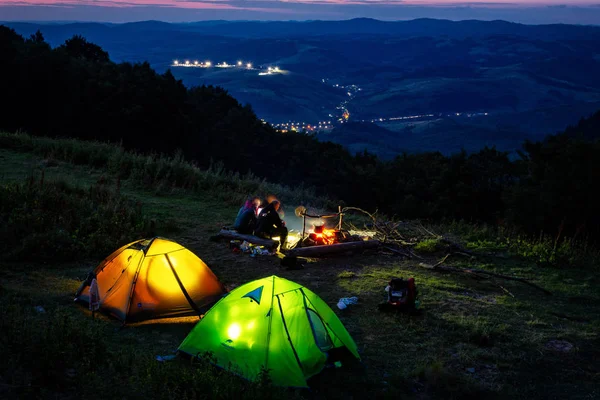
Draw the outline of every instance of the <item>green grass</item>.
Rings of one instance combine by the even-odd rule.
[[[424,239],[416,244],[414,247],[415,250],[421,253],[434,253],[442,249],[438,239]]]
[[[180,154],[169,155],[143,154],[127,152],[121,147],[113,144],[97,142],[88,142],[72,139],[54,139],[27,135],[0,132],[0,160],[7,165],[0,172],[0,177],[12,178],[30,175],[35,171],[43,171],[53,176],[63,174],[64,168],[60,168],[66,164],[69,178],[75,179],[88,184],[94,179],[100,179],[116,185],[126,184],[126,189],[138,192],[141,188],[155,196],[190,194],[205,196],[209,192],[214,199],[232,205],[241,204],[249,195],[277,193],[281,201],[290,205],[302,204],[315,207],[332,206],[331,200],[316,195],[313,188],[306,188],[301,185],[292,188],[284,185],[270,183],[251,174],[242,175],[226,171],[221,164],[216,163],[207,169],[201,169],[192,163],[185,161]],[[19,154],[16,158],[6,156],[8,151]],[[77,173],[70,174],[72,167]]]
[[[132,177],[121,180],[121,193],[141,203],[145,217],[156,221],[160,234],[176,240],[200,256],[229,287],[274,274],[301,283],[322,297],[336,312],[357,343],[363,366],[326,372],[315,379],[312,393],[272,388],[266,382],[250,383],[210,366],[180,358],[164,365],[153,358],[173,352],[195,324],[197,318],[151,321],[119,329],[120,323],[101,315],[94,320],[86,309],[72,302],[72,296],[89,269],[103,258],[86,255],[66,263],[11,262],[0,265],[0,394],[9,398],[70,398],[74,397],[161,398],[280,398],[284,397],[450,399],[482,398],[545,399],[587,399],[600,397],[600,338],[600,279],[588,268],[541,267],[526,257],[488,255],[491,238],[474,229],[457,235],[472,243],[482,242],[471,249],[479,255],[474,258],[450,257],[445,264],[525,277],[554,293],[550,297],[522,283],[495,279],[476,279],[468,274],[444,274],[418,267],[419,262],[434,263],[440,254],[422,253],[426,260],[406,260],[378,253],[309,260],[302,270],[283,269],[276,257],[251,257],[232,253],[226,244],[208,240],[221,226],[232,223],[239,204],[223,200],[213,187],[162,191],[158,194]],[[377,305],[384,301],[384,288],[391,277],[415,277],[423,311],[420,317],[377,312]],[[45,157],[28,152],[0,149],[0,185],[26,179]],[[102,177],[116,185],[115,176],[85,165],[74,166],[70,161],[56,161],[55,165],[45,167],[45,180],[59,179],[87,188]],[[548,348],[551,340],[567,340],[574,348],[565,354]],[[357,295],[359,303],[338,311],[337,299]],[[449,225],[447,231],[456,234],[459,230]],[[43,306],[45,313],[36,312],[34,306]],[[436,227],[435,233],[444,233],[444,227]]]

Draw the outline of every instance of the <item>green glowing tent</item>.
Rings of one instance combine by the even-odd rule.
[[[190,355],[200,357],[207,352],[211,352],[217,365],[254,381],[263,368],[267,370],[273,383],[280,386],[307,387],[307,379],[321,371],[326,364],[330,350],[346,347],[352,355],[359,359],[356,345],[344,326],[328,305],[314,293],[301,285],[279,277],[272,276],[245,284],[235,289],[211,308],[181,344],[178,350]]]

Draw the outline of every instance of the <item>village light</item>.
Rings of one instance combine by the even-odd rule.
[[[208,68],[209,67],[211,66],[211,62],[210,61],[206,61],[205,64]]]
[[[237,65],[240,66],[242,66],[242,61],[238,61]]]
[[[246,68],[252,68],[252,64],[250,63],[249,62],[246,66],[248,67]]]
[[[178,60],[174,60],[174,65],[178,65],[179,61],[178,63]]]
[[[194,65],[198,65],[200,63],[198,61],[194,61]]]

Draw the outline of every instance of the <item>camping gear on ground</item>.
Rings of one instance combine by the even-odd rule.
[[[348,305],[357,304],[358,302],[358,298],[356,297],[350,297],[348,298],[340,298],[340,299],[337,304],[337,306],[339,309],[343,309],[347,308]]]
[[[196,314],[200,315],[219,299],[226,291],[217,278],[204,262],[193,253],[181,245],[163,238],[139,240],[119,248],[98,265],[88,276],[77,292],[75,300],[90,303],[90,285],[93,278],[97,280],[98,295],[100,309],[125,322]]]
[[[174,360],[176,357],[176,355],[174,354],[171,354],[167,355],[163,355],[165,356],[157,355],[155,358],[156,361],[162,362],[166,362]]]
[[[178,350],[195,357],[202,357],[205,353],[210,352],[209,360],[219,366],[250,380],[254,380],[266,369],[273,383],[280,386],[307,387],[307,379],[318,373],[329,363],[334,363],[338,352],[347,349],[352,358],[360,359],[355,343],[337,316],[326,303],[310,290],[297,283],[273,276],[245,284],[233,290],[210,309],[181,344]]]
[[[239,250],[244,253],[248,254],[252,257],[256,257],[258,255],[271,255],[275,254],[271,252],[268,249],[263,246],[255,245],[246,241],[245,241],[238,245]]]
[[[93,313],[98,310],[99,310],[100,306],[100,302],[98,285],[97,280],[96,278],[93,278],[90,284],[89,291],[89,310]]]
[[[420,302],[417,297],[417,290],[414,278],[410,278],[407,280],[400,278],[392,278],[389,282],[385,289],[387,299],[386,303],[380,304],[379,307],[380,310],[413,311],[418,309],[420,305]]]

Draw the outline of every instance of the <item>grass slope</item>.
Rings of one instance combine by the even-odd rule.
[[[0,356],[3,361],[0,371],[0,395],[6,398],[81,398],[143,398],[275,398],[302,396],[310,398],[444,398],[586,399],[599,397],[600,296],[598,276],[584,270],[543,269],[527,261],[514,258],[492,258],[482,255],[474,259],[449,259],[449,265],[479,268],[504,274],[524,276],[555,293],[549,297],[521,283],[498,280],[477,280],[467,275],[442,274],[416,267],[417,262],[383,254],[369,254],[312,260],[301,270],[284,270],[276,257],[251,257],[231,253],[226,244],[207,240],[221,226],[232,222],[238,206],[218,199],[213,188],[206,192],[182,192],[155,194],[125,179],[121,188],[126,195],[141,202],[145,215],[160,222],[169,219],[168,230],[161,232],[199,255],[229,288],[273,274],[301,283],[322,297],[338,314],[359,347],[363,363],[348,370],[329,370],[317,378],[310,394],[269,387],[268,382],[249,383],[207,365],[182,359],[161,365],[153,357],[173,352],[191,329],[197,318],[152,321],[119,329],[119,323],[103,316],[92,319],[87,309],[72,303],[73,294],[86,274],[101,258],[79,259],[64,264],[4,263],[0,269]],[[84,187],[110,175],[105,171],[58,161],[51,164],[33,153],[0,149],[0,184],[25,180],[31,172],[44,167],[46,180],[60,179]],[[378,313],[376,305],[383,301],[386,282],[393,276],[416,277],[424,311],[419,317]],[[339,297],[358,296],[359,302],[340,312],[335,306]],[[566,340],[574,346],[568,353],[552,349],[552,340]],[[434,262],[444,254],[423,253],[426,262]],[[44,307],[43,314],[34,310],[35,305]]]

